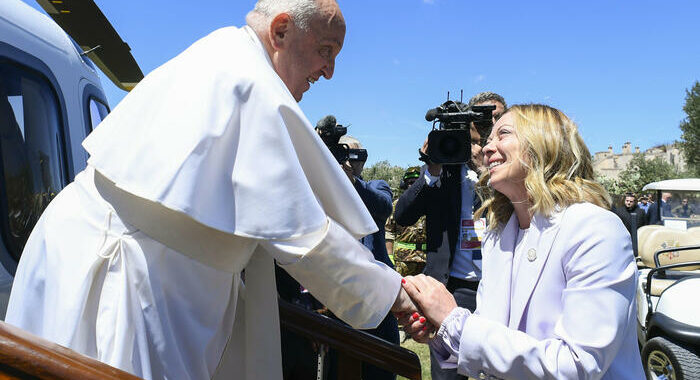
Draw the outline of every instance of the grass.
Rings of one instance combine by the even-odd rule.
[[[431,380],[430,369],[430,358],[429,349],[427,345],[418,343],[412,340],[413,339],[409,339],[401,344],[401,346],[416,353],[419,358],[421,366],[422,378],[424,380]],[[398,376],[397,380],[407,380],[404,377]]]

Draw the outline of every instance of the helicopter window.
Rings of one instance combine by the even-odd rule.
[[[26,240],[42,212],[51,200],[66,183],[64,151],[61,134],[61,115],[56,96],[50,83],[41,76],[10,63],[0,62],[0,222],[2,226],[2,236],[7,248],[15,259],[19,259]]]
[[[106,117],[109,112],[108,108],[105,104],[91,96],[89,99],[89,111],[91,126],[92,130]]]

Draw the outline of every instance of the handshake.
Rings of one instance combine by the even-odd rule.
[[[430,340],[445,319],[457,306],[455,299],[442,283],[431,277],[420,274],[416,276],[408,276],[402,279],[402,287],[391,310],[398,320],[399,325],[417,342],[426,343]]]

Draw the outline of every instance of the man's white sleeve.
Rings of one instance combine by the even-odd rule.
[[[307,289],[316,298],[325,305],[341,319],[355,328],[366,329],[376,327],[388,313],[395,301],[401,286],[401,276],[391,268],[376,260],[370,251],[337,223],[328,218],[328,224],[321,230],[294,239],[265,241],[261,242],[264,248],[277,260],[278,264]]]
[[[441,185],[440,177],[442,172],[442,168],[440,172],[437,176],[433,176],[427,169],[427,165],[425,170],[423,174],[425,179],[426,185],[430,187],[440,187]]]

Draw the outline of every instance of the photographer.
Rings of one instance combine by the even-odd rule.
[[[371,251],[376,261],[380,261],[394,268],[388,255],[385,244],[385,224],[392,211],[392,192],[387,182],[383,180],[364,181],[361,174],[367,159],[367,153],[358,140],[345,134],[346,130],[338,125],[340,131],[336,130],[335,135],[343,134],[336,139],[328,139],[329,148],[339,160],[345,159],[340,165],[365,205],[378,227],[379,231],[361,238],[360,242]],[[312,378],[316,375],[316,350],[310,342],[289,331],[282,329],[284,379],[288,380]],[[278,292],[281,298],[311,310],[316,310],[333,318],[338,319],[306,291],[290,276],[278,266],[276,272]],[[398,322],[392,314],[388,314],[377,328],[365,331],[391,343],[399,344]],[[363,363],[363,380],[395,380],[394,374],[376,367]],[[337,353],[331,349],[326,357],[328,361],[327,378],[332,379],[337,375]],[[336,128],[335,118],[326,117],[318,125],[326,124]]]
[[[473,311],[476,307],[476,292],[481,276],[481,239],[485,226],[484,220],[473,220],[473,213],[481,203],[474,190],[481,164],[481,145],[484,137],[488,136],[493,122],[506,108],[505,100],[499,95],[492,93],[480,93],[472,98],[470,105],[496,105],[491,122],[469,123],[469,132],[471,143],[471,160],[465,164],[442,165],[432,162],[429,156],[421,177],[398,199],[394,216],[397,223],[404,226],[413,225],[421,216],[426,215],[427,255],[427,263],[423,273],[443,283],[453,295],[458,305]],[[441,369],[434,354],[431,349],[431,374],[433,379],[466,379],[458,374],[455,369]],[[453,102],[463,113],[470,107],[462,103]],[[427,155],[428,139],[421,149],[422,155]]]
[[[334,116],[328,115],[317,123],[316,130],[354,187],[379,229],[375,232],[360,239],[361,243],[372,252],[375,259],[384,263],[393,269],[394,267],[388,255],[385,244],[385,224],[392,211],[392,192],[387,182],[383,180],[364,181],[361,174],[367,159],[367,152],[357,139],[346,135],[347,128],[337,123]],[[316,363],[312,361],[316,355],[310,343],[290,332],[283,330],[283,360],[285,379],[300,379],[313,378]],[[302,305],[308,309],[315,309],[335,319],[339,319],[326,309],[310,294],[302,289],[297,282],[278,267],[276,274],[279,294],[285,300]],[[364,331],[394,344],[399,344],[398,324],[394,315],[388,313],[377,328]],[[366,380],[393,380],[396,376],[388,371],[363,363],[362,378]],[[326,379],[336,378],[338,369],[336,352],[332,348],[326,357],[327,363]]]
[[[358,140],[350,136],[345,135],[341,137],[339,143],[348,145],[350,158],[341,165],[344,171],[357,191],[360,197],[378,226],[379,230],[372,234],[364,237],[360,240],[367,248],[373,252],[375,259],[384,263],[393,268],[393,266],[386,249],[385,240],[385,224],[392,211],[392,193],[389,184],[383,180],[373,180],[365,181],[361,174],[367,158],[367,153]]]
[[[392,211],[392,194],[389,184],[383,180],[373,180],[365,181],[361,174],[367,158],[367,152],[362,147],[358,139],[345,135],[339,139],[339,143],[347,145],[348,149],[348,160],[340,164],[355,188],[379,228],[378,232],[365,236],[360,240],[373,254],[375,259],[384,263],[393,268],[394,267],[388,255],[385,242],[385,224]],[[389,313],[378,327],[367,332],[391,343],[399,344],[399,337],[397,319]],[[395,375],[379,368],[363,363],[363,379],[395,379]]]

